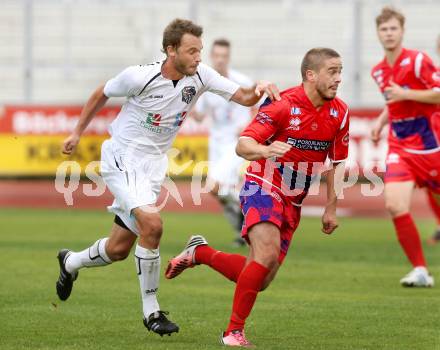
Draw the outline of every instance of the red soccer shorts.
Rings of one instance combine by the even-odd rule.
[[[248,233],[252,226],[262,222],[270,222],[277,226],[280,231],[281,240],[279,260],[280,265],[282,263],[288,251],[292,237],[300,221],[301,208],[294,205],[284,197],[275,192],[269,193],[264,191],[257,183],[250,181],[246,181],[241,191],[240,196],[241,207],[244,215],[244,221],[242,229],[242,237],[249,243]]]
[[[398,150],[390,150],[387,155],[386,164],[385,183],[394,182],[414,181],[418,187],[426,187],[431,191],[435,193],[440,193],[440,152],[437,152],[429,154],[414,154]]]

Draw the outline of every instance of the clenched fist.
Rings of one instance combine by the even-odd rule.
[[[69,155],[72,154],[76,147],[79,142],[80,138],[79,136],[75,134],[72,134],[64,140],[63,145],[62,153],[65,154]]]

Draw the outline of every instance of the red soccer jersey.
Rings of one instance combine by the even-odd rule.
[[[401,149],[411,153],[431,153],[440,150],[440,110],[439,105],[429,104],[407,100],[394,103],[388,104],[390,129],[388,140],[389,139],[389,148]],[[387,62],[385,58],[373,68],[371,73],[379,88],[386,98],[385,88],[389,86],[391,80],[403,88],[419,90],[434,89],[440,89],[440,82],[436,68],[430,58],[425,54],[421,52],[413,50],[402,49],[402,52],[392,67]]]
[[[281,92],[281,101],[271,102],[268,98],[260,108],[256,116],[242,133],[240,137],[250,137],[263,144],[269,144],[275,141],[281,141],[293,146],[282,158],[253,160],[246,172],[247,180],[254,181],[261,186],[269,186],[271,191],[279,191],[293,203],[299,205],[306,195],[311,183],[312,176],[320,172],[327,156],[335,162],[345,160],[348,154],[349,128],[349,115],[347,106],[343,101],[337,98],[325,103],[321,108],[316,109],[307,96],[302,85]]]

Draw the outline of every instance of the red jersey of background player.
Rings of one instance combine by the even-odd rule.
[[[394,150],[401,149],[411,153],[431,153],[440,150],[440,105],[422,103],[408,100],[388,104],[390,128],[389,137],[389,147]],[[384,90],[388,87],[391,80],[402,87],[417,90],[440,89],[440,82],[437,77],[436,68],[430,58],[425,54],[419,51],[404,49],[404,48],[392,68],[387,62],[385,58],[373,68],[371,73],[373,78],[386,98]]]
[[[349,128],[349,115],[347,106],[342,100],[335,98],[316,109],[307,96],[302,85],[281,92],[281,100],[272,102],[268,99],[263,103],[254,119],[242,133],[240,137],[250,137],[263,144],[278,141],[289,143],[293,147],[281,158],[252,161],[246,172],[246,180],[255,182],[262,187],[269,187],[270,191],[280,192],[295,204],[300,204],[306,195],[312,180],[312,176],[320,172],[328,155],[333,162],[345,160],[348,154]]]

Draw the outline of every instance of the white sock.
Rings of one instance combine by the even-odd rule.
[[[139,278],[142,300],[144,317],[146,318],[153,313],[160,310],[156,295],[159,286],[160,266],[160,260],[159,249],[150,249],[144,248],[139,245],[136,245],[135,254],[135,260],[137,272]]]
[[[68,273],[73,273],[83,267],[91,267],[102,266],[107,265],[113,263],[106,253],[105,246],[108,239],[107,237],[101,239],[97,241],[91,246],[83,251],[77,252],[73,252],[67,257],[65,266]]]

